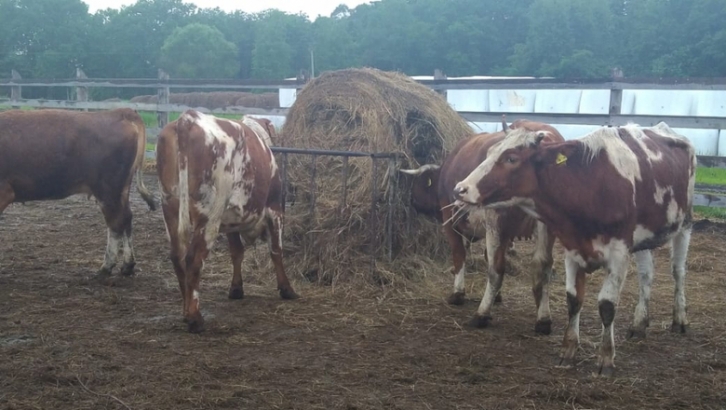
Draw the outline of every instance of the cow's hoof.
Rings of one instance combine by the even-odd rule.
[[[688,327],[690,327],[686,324],[679,324],[675,322],[673,322],[671,328],[672,333],[677,333],[684,334],[688,333]]]
[[[558,368],[563,368],[567,369],[574,368],[576,363],[574,358],[559,357],[555,359],[555,366]]]
[[[91,280],[96,281],[103,285],[108,286],[113,286],[116,284],[113,276],[111,270],[107,269],[101,268],[96,274],[91,277]]]
[[[467,324],[468,327],[473,328],[479,329],[486,328],[490,326],[492,320],[491,316],[485,316],[475,315],[475,316],[471,318],[469,322]]]
[[[447,303],[451,305],[462,306],[465,302],[465,293],[463,292],[455,292],[450,295],[447,299]]]
[[[551,333],[552,321],[548,319],[546,320],[537,321],[535,325],[535,333],[541,335],[550,335]]]
[[[198,313],[199,314],[188,316],[184,319],[187,324],[187,329],[189,333],[200,333],[204,331],[204,321],[202,316]]]
[[[613,377],[615,372],[615,367],[612,365],[600,365],[598,375],[602,377]]]
[[[228,298],[237,300],[239,299],[243,299],[244,295],[244,292],[242,287],[230,287],[228,295]]]
[[[135,275],[135,263],[130,263],[132,264],[125,265],[120,269],[120,273],[122,276],[129,277]]]
[[[496,304],[501,304],[503,299],[502,298],[501,294],[497,294],[495,297],[494,302]]]
[[[95,279],[104,279],[112,275],[112,267],[111,269],[101,267],[96,273],[93,277]]]
[[[627,339],[646,339],[646,328],[644,327],[630,327],[627,334]]]
[[[281,299],[290,300],[298,299],[299,297],[292,288],[284,288],[279,290]]]

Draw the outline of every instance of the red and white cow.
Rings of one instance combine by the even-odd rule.
[[[554,237],[548,228],[517,207],[493,210],[455,207],[453,192],[456,183],[465,177],[486,159],[488,150],[505,137],[505,132],[476,134],[460,141],[440,166],[428,164],[413,170],[401,170],[401,172],[414,176],[411,193],[411,203],[417,211],[434,217],[443,223],[443,230],[452,251],[454,280],[454,291],[448,298],[448,304],[459,305],[464,304],[465,288],[465,261],[466,255],[465,240],[476,241],[485,238],[489,269],[487,285],[476,314],[468,324],[473,327],[486,328],[492,319],[491,310],[494,303],[501,300],[500,293],[506,266],[506,252],[515,239],[535,237],[535,248],[532,267],[532,289],[537,310],[535,333],[547,334],[551,332],[551,318],[549,306],[549,284],[552,273]],[[558,131],[549,125],[525,120],[516,120],[508,128],[503,120],[503,128],[544,131],[553,142],[565,141]]]
[[[566,249],[565,262],[569,321],[564,337],[560,365],[572,365],[579,340],[579,314],[584,298],[586,274],[604,266],[608,272],[598,297],[599,312],[603,327],[603,338],[598,361],[600,375],[613,374],[615,353],[613,323],[620,293],[626,277],[630,253],[635,253],[640,281],[640,299],[636,308],[630,335],[644,335],[648,322],[648,306],[653,270],[651,250],[671,242],[671,262],[675,285],[675,294],[672,330],[684,334],[688,325],[684,287],[687,253],[691,236],[693,194],[695,182],[696,156],[692,144],[684,137],[678,135],[663,122],[649,129],[633,125],[614,128],[601,128],[579,139],[554,144],[542,143],[542,134],[525,130],[512,130],[503,141],[491,149],[488,157],[469,175],[456,185],[455,194],[461,203],[492,207],[517,205],[527,208],[553,230]]]
[[[252,244],[258,238],[267,239],[276,273],[279,293],[284,300],[298,298],[286,276],[282,259],[282,189],[279,171],[270,147],[274,128],[268,120],[247,118],[241,121],[221,119],[189,109],[161,131],[157,144],[157,169],[162,195],[162,205],[165,222],[171,245],[171,260],[178,278],[183,300],[183,314],[190,333],[203,331],[203,320],[199,306],[199,285],[201,268],[219,233],[227,234],[233,266],[233,277],[229,293],[230,299],[241,299],[244,295],[241,272],[245,243]]]

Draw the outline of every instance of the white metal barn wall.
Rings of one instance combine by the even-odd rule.
[[[579,114],[608,114],[611,90],[534,90],[530,89],[512,90],[468,90],[462,89],[446,91],[447,99],[452,108],[459,112],[498,112],[521,113]],[[726,117],[726,91],[690,90],[629,90],[623,90],[621,112],[625,115],[662,115]],[[698,155],[711,156],[726,156],[726,130],[695,129],[675,128],[674,130],[690,139],[696,147]],[[578,138],[598,128],[590,125],[551,124],[559,130],[566,139]],[[279,96],[280,107],[288,108],[294,103],[297,90],[281,88]],[[501,123],[487,122],[469,122],[475,132],[493,132],[501,129]],[[282,126],[285,116],[268,117],[278,126]]]

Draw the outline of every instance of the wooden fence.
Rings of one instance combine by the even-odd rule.
[[[156,112],[159,129],[168,123],[170,113],[182,112],[190,108],[213,114],[244,114],[266,116],[285,116],[288,110],[284,108],[268,109],[235,106],[213,109],[172,104],[168,101],[171,89],[224,90],[301,89],[305,84],[307,79],[285,80],[261,80],[171,79],[168,74],[160,70],[157,79],[90,79],[78,68],[74,79],[24,79],[13,69],[10,78],[0,79],[0,88],[10,88],[10,98],[0,98],[0,106],[89,110],[100,110],[127,107],[141,111]],[[650,126],[663,121],[675,128],[726,130],[726,117],[705,117],[658,115],[625,115],[621,113],[623,90],[726,90],[726,78],[683,78],[673,79],[655,78],[575,79],[571,80],[518,78],[492,79],[447,78],[437,70],[435,78],[416,81],[444,94],[448,90],[561,90],[570,89],[610,91],[609,113],[605,114],[569,114],[505,112],[458,112],[466,121],[499,123],[503,114],[513,118],[526,116],[530,120],[556,124],[607,126],[625,125],[629,122]],[[140,103],[105,101],[88,101],[88,88],[145,88],[157,90],[158,103]],[[27,87],[64,87],[73,89],[74,100],[22,99],[22,89]],[[701,163],[706,166],[726,167],[726,157],[699,156]],[[150,136],[153,141],[154,135],[151,131]]]

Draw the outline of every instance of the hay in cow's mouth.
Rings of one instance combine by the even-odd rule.
[[[378,284],[387,283],[401,278],[419,276],[427,270],[443,271],[448,263],[449,257],[439,222],[418,214],[410,207],[410,180],[397,172],[397,168],[411,168],[430,163],[440,164],[445,154],[461,139],[473,133],[467,122],[449,106],[446,99],[429,88],[400,73],[364,68],[327,72],[307,84],[298,94],[281,132],[280,144],[287,147],[380,153],[398,153],[399,159],[378,159],[375,177],[370,157],[348,158],[347,193],[343,206],[343,176],[345,165],[343,157],[317,156],[313,167],[311,156],[290,155],[287,172],[289,187],[285,229],[286,261],[292,275],[302,274],[310,280],[328,284],[343,278],[360,277]],[[371,214],[373,186],[377,197],[375,211]],[[370,251],[378,255],[375,264],[371,263]],[[278,162],[282,162],[282,156],[277,154]]]

